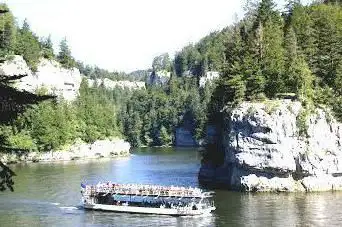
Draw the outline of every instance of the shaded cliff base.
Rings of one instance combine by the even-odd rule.
[[[280,175],[269,173],[255,171],[252,175],[249,170],[237,167],[213,167],[205,165],[201,167],[199,174],[199,183],[207,187],[225,189],[246,192],[309,192],[332,191],[342,190],[342,177],[339,175],[324,174],[317,176],[309,176],[298,179],[296,174],[280,174]]]
[[[98,140],[91,144],[84,143],[79,141],[74,144],[67,149],[63,150],[43,152],[33,152],[15,151],[3,153],[0,153],[0,159],[3,163],[10,164],[32,162],[44,162],[67,161],[85,159],[94,159],[115,157],[122,156],[128,156],[130,153],[130,144],[121,139],[108,139],[106,140]]]

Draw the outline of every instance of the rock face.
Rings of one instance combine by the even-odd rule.
[[[82,78],[78,69],[74,68],[70,69],[66,69],[62,67],[58,62],[51,60],[43,59],[42,58],[37,67],[37,72],[32,72],[27,65],[24,59],[20,56],[14,56],[12,60],[5,61],[4,63],[0,65],[0,74],[6,76],[11,76],[21,74],[26,74],[27,76],[20,79],[15,85],[17,88],[31,92],[35,92],[39,88],[44,87],[49,94],[54,94],[65,99],[69,101],[75,100],[78,95],[78,92]]]
[[[159,70],[161,71],[153,71],[149,77],[148,76],[147,83],[149,85],[165,85],[169,82],[171,75],[171,73],[167,71],[163,70]]]
[[[1,75],[10,77],[11,76],[18,75],[31,74],[31,71],[22,56],[15,55],[11,60],[8,60],[0,64],[0,73]]]
[[[204,87],[206,84],[211,82],[216,79],[218,79],[220,75],[219,76],[219,72],[213,71],[208,71],[207,73],[206,71],[206,75],[201,77],[199,83],[200,87]]]
[[[94,86],[95,82],[99,87],[99,85],[103,85],[106,89],[112,89],[110,90],[117,88],[134,90],[132,89],[145,89],[145,82],[141,82],[135,81],[134,82],[122,80],[120,81],[114,81],[107,78],[103,78],[105,79],[95,79],[97,80],[89,79],[87,80],[90,87]]]
[[[63,161],[67,161],[79,159],[91,159],[107,157],[112,157],[125,155],[129,155],[130,144],[121,139],[115,139],[109,140],[100,140],[96,141],[92,144],[88,144],[81,142],[77,142],[67,149],[62,151],[37,152],[25,153],[15,153],[1,154],[0,161],[7,163],[30,162],[42,162]]]
[[[215,168],[208,163],[202,165],[199,175],[200,180],[221,184],[237,190],[250,191],[315,191],[342,190],[342,125],[335,120],[328,111],[317,109],[306,118],[307,136],[300,136],[299,118],[302,108],[300,102],[284,101],[274,101],[263,103],[243,103],[237,108],[233,110],[228,120],[228,126],[225,130],[223,137],[223,144],[225,148],[224,165]]]
[[[67,69],[63,68],[59,63],[53,60],[41,59],[37,67],[37,72],[32,72],[25,61],[22,56],[15,55],[11,60],[6,61],[0,65],[0,75],[2,75],[10,77],[16,75],[27,75],[19,80],[15,85],[19,89],[25,90],[33,93],[37,91],[37,89],[42,88],[46,89],[49,94],[53,94],[63,98],[68,101],[72,101],[76,99],[79,93],[79,88],[82,81],[82,76],[77,68]],[[93,86],[96,82],[99,85],[103,84],[104,87],[108,89],[114,89],[118,87],[124,89],[145,89],[145,82],[132,81],[114,81],[107,78],[102,79],[95,79],[97,80],[88,79],[89,86]]]

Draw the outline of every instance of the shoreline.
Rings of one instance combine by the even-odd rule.
[[[67,161],[90,160],[95,160],[115,158],[124,157],[129,157],[131,154],[130,149],[151,148],[191,148],[200,149],[199,151],[205,147],[201,146],[196,146],[192,147],[184,146],[149,146],[131,147],[130,144],[122,139],[115,138],[114,140],[106,139],[108,140],[98,140],[93,143],[88,144],[83,142],[76,142],[67,149],[61,150],[36,152],[20,151],[6,152],[0,153],[0,161],[7,165],[23,164],[30,163],[44,163],[63,162]],[[107,143],[105,148],[103,147],[103,143]],[[101,147],[93,148],[99,145],[99,143]]]
[[[114,138],[115,139],[98,140],[93,143],[88,144],[83,142],[76,142],[68,148],[63,150],[50,151],[40,152],[16,152],[0,153],[0,161],[7,165],[27,163],[31,163],[44,162],[44,163],[53,162],[72,161],[77,160],[91,160],[105,158],[110,158],[128,156],[130,155],[130,144],[122,139]]]

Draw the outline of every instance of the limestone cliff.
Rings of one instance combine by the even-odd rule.
[[[219,167],[214,167],[209,163],[203,163],[199,175],[199,180],[224,185],[236,190],[253,191],[317,191],[342,190],[342,124],[338,123],[328,111],[318,108],[305,118],[307,128],[305,137],[300,135],[301,127],[299,123],[302,109],[302,105],[298,102],[286,101],[271,101],[263,103],[243,103],[232,111],[227,120],[227,126],[223,131],[222,140],[224,149],[224,164]]]
[[[159,71],[153,71],[149,77],[147,79],[147,84],[150,85],[166,85],[169,81],[171,77],[171,73],[165,70],[161,70]]]
[[[204,76],[200,77],[199,86],[204,88],[207,83],[211,83],[215,80],[216,80],[220,77],[219,72],[215,71],[208,71]]]
[[[31,162],[44,162],[63,161],[67,161],[79,159],[89,159],[106,158],[129,155],[130,149],[130,144],[122,139],[116,138],[110,138],[112,139],[98,140],[93,143],[89,144],[81,141],[77,141],[69,147],[62,150],[51,151],[41,152],[24,152],[14,151],[7,153],[0,153],[0,161],[8,164],[12,163]]]
[[[72,101],[76,99],[79,93],[80,84],[82,80],[82,76],[77,68],[67,69],[63,68],[59,63],[53,60],[41,59],[37,66],[37,72],[32,72],[23,58],[24,57],[16,55],[11,59],[6,61],[0,65],[0,75],[11,77],[15,75],[28,75],[18,80],[19,81],[14,85],[19,89],[28,91],[34,93],[38,89],[44,87],[49,94],[53,94],[63,98],[68,101]],[[118,87],[132,89],[145,89],[145,82],[118,81],[114,81],[107,78],[103,79],[97,79],[96,82],[98,85],[103,84],[106,89],[114,89]],[[95,82],[95,80],[88,79],[88,83],[91,87]]]
[[[107,78],[103,78],[105,79],[99,79],[93,80],[95,79],[89,79],[87,80],[88,84],[90,87],[94,86],[95,82],[98,86],[101,85],[102,85],[107,89],[111,90],[117,88],[134,90],[135,89],[145,89],[145,82],[133,81],[122,80],[118,81],[111,80]]]
[[[67,69],[63,68],[59,63],[53,60],[41,59],[37,67],[37,71],[33,72],[30,70],[22,56],[15,56],[10,60],[8,60],[1,64],[0,65],[0,74],[6,76],[11,76],[20,74],[24,74],[28,75],[19,80],[15,85],[17,88],[31,92],[35,92],[39,88],[44,87],[49,94],[54,94],[63,98],[69,101],[76,99],[81,81],[82,79],[79,71],[77,68]]]

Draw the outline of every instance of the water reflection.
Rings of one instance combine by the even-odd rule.
[[[218,191],[215,199],[218,207],[216,214],[217,216],[217,224],[220,226],[232,225],[237,226],[340,226],[342,222],[342,193],[330,193],[308,194],[303,193],[291,194],[248,194],[233,192],[226,192]]]
[[[115,226],[165,226],[169,227],[172,226],[203,227],[210,226],[214,226],[214,216],[198,217],[177,217],[165,216],[149,215],[129,214],[125,214],[104,212],[100,212],[90,211],[85,214],[83,222],[92,225],[96,226],[101,225],[105,225],[111,222]]]

